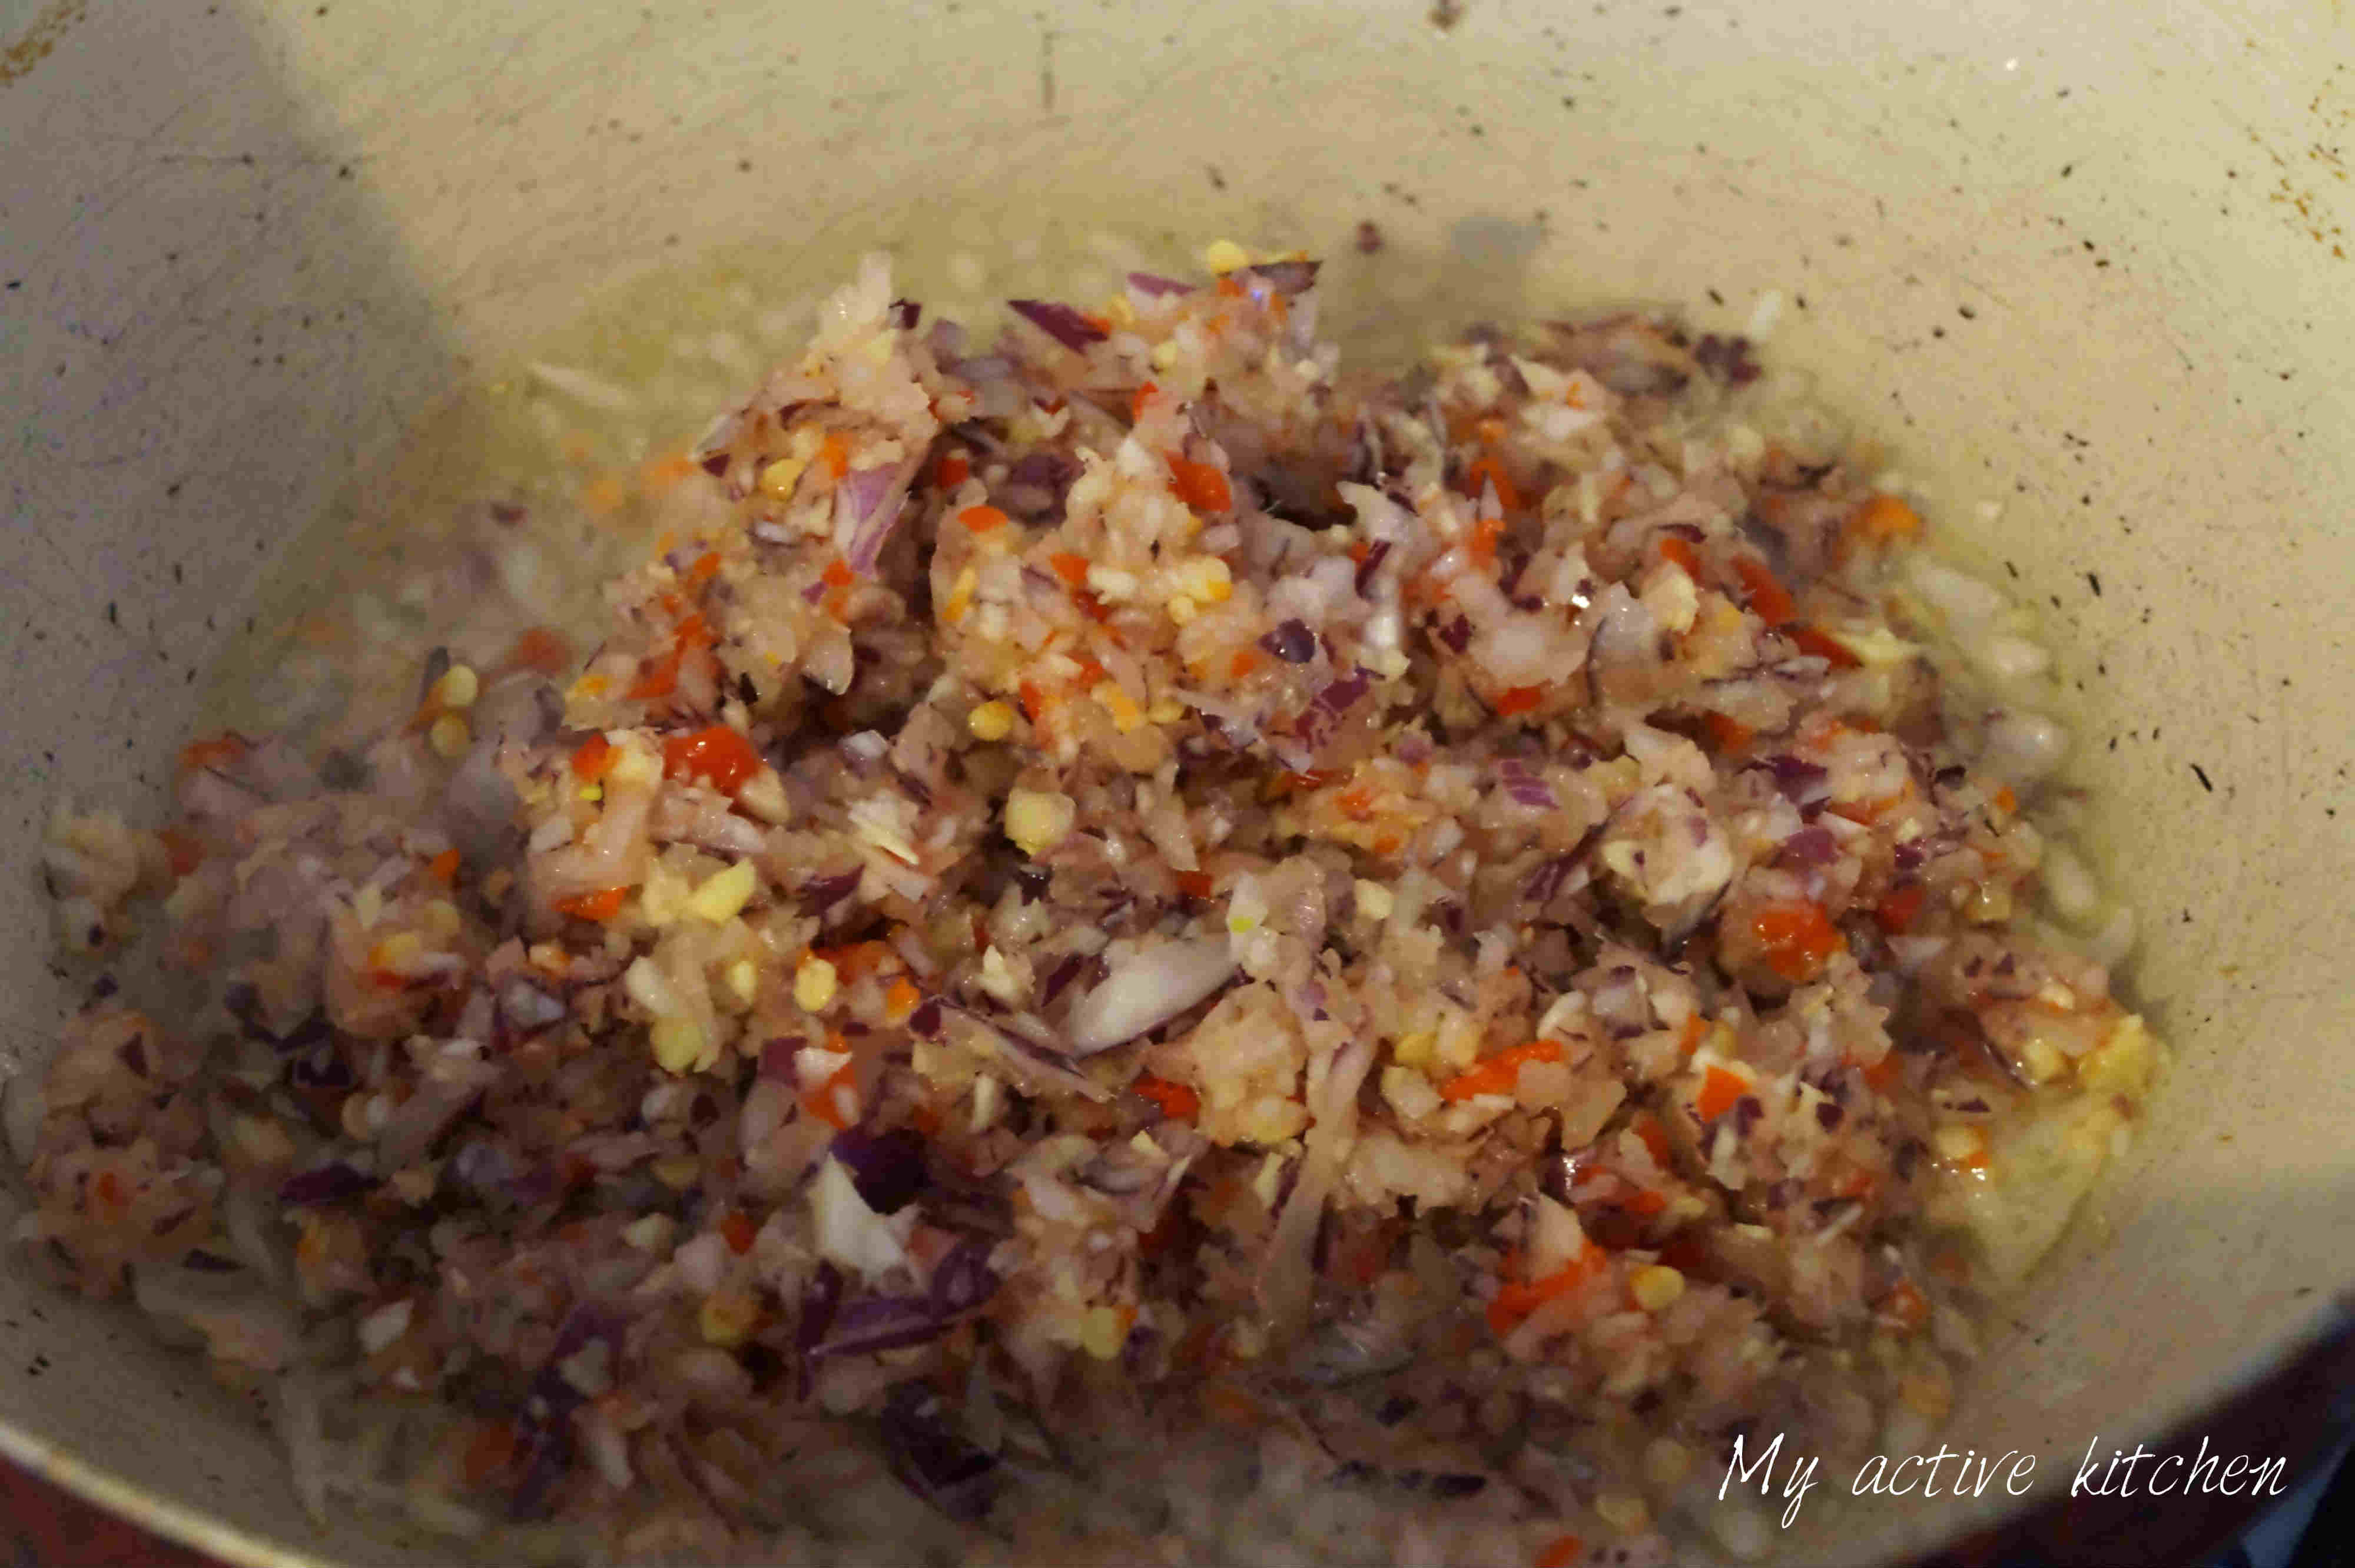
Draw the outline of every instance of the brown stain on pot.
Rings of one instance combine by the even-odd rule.
[[[21,34],[0,49],[0,87],[5,87],[29,74],[86,13],[87,0],[57,0]]]

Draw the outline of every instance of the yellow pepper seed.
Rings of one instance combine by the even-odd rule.
[[[1684,1294],[1686,1283],[1681,1272],[1671,1266],[1656,1264],[1636,1270],[1629,1279],[1630,1292],[1638,1305],[1647,1311],[1657,1312],[1677,1301]]]
[[[810,1013],[821,1012],[833,1002],[840,987],[837,967],[830,961],[813,956],[805,959],[796,969],[794,979],[794,997],[797,1005]]]
[[[976,706],[968,715],[966,722],[969,734],[987,743],[1004,740],[1014,731],[1015,712],[1010,705],[1001,700],[991,700]]]

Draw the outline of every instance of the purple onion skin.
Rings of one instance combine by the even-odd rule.
[[[1304,293],[1316,283],[1320,263],[1314,261],[1293,261],[1262,264],[1245,269],[1245,275],[1264,283],[1276,293],[1289,295]]]
[[[1127,284],[1141,293],[1156,296],[1169,296],[1188,294],[1195,292],[1192,285],[1164,276],[1148,272],[1132,272],[1126,277]]]
[[[378,1183],[377,1178],[363,1174],[351,1166],[338,1162],[291,1176],[279,1188],[279,1201],[289,1207],[309,1207],[336,1203],[370,1192]]]
[[[822,914],[857,890],[864,875],[863,870],[853,870],[815,878],[803,885],[797,896],[805,913]]]
[[[823,1262],[802,1295],[795,1331],[796,1367],[795,1379],[796,1398],[809,1397],[811,1381],[810,1371],[817,1347],[825,1340],[840,1304],[845,1280],[836,1264]]]
[[[985,1516],[996,1500],[997,1461],[948,1425],[944,1402],[923,1383],[910,1381],[892,1387],[878,1421],[886,1457],[894,1475],[913,1493],[952,1519],[972,1523]]]
[[[1820,827],[1808,827],[1793,835],[1784,842],[1778,858],[1782,860],[1796,866],[1821,866],[1838,859],[1839,856],[1838,843],[1829,829]]]
[[[1071,306],[1053,302],[1031,300],[1013,300],[1008,302],[1010,308],[1060,345],[1076,352],[1083,352],[1093,344],[1104,341],[1108,335]]]
[[[863,1201],[877,1213],[893,1214],[914,1200],[929,1183],[923,1138],[914,1131],[903,1128],[872,1134],[858,1126],[836,1133],[829,1150],[849,1174]]]
[[[1298,665],[1309,663],[1315,656],[1317,642],[1316,635],[1304,622],[1297,619],[1287,619],[1259,639],[1259,647],[1285,663]]]
[[[954,1317],[978,1308],[994,1295],[1000,1283],[988,1263],[990,1244],[977,1238],[969,1237],[959,1242],[935,1266],[931,1286],[931,1300],[934,1311],[944,1317]]]
[[[930,1296],[894,1296],[864,1297],[843,1305],[833,1316],[825,1337],[806,1352],[812,1363],[840,1355],[873,1354],[930,1342],[946,1332],[952,1320],[937,1312]]]

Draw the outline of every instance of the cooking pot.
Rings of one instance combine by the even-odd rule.
[[[0,644],[19,695],[0,723],[10,795],[0,842],[17,895],[0,903],[5,1065],[37,1065],[88,977],[59,967],[32,868],[55,795],[152,808],[212,662],[290,536],[366,478],[435,391],[509,358],[632,278],[729,246],[780,292],[825,285],[857,251],[1079,220],[1185,250],[1220,237],[1331,254],[1335,320],[1352,348],[1380,355],[1432,328],[1614,302],[1683,303],[1721,330],[1780,313],[1772,345],[1935,497],[1945,531],[2037,606],[2079,705],[2073,780],[2096,794],[2084,846],[2142,919],[2126,983],[2174,1051],[2173,1070],[2115,1182],[1990,1333],[1951,1441],[2045,1456],[2028,1499],[1885,1508],[1849,1532],[1838,1556],[1882,1561],[2063,1491],[2080,1455],[2186,1429],[2324,1333],[2355,1275],[2355,1094],[2346,955],[2355,942],[2355,683],[2345,596],[2355,573],[2354,23],[2338,3],[1746,0],[1267,0],[634,5],[60,0],[0,6],[0,400],[11,412]],[[447,1552],[303,1516],[267,1426],[127,1315],[56,1296],[14,1267],[0,1272],[0,1450],[155,1528],[244,1564],[437,1560]]]

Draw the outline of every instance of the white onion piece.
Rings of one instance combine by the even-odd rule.
[[[2086,956],[2107,967],[2114,967],[2125,958],[2134,944],[2135,923],[2132,909],[2121,905],[2115,910],[2109,918],[2086,944]]]
[[[2024,638],[2008,635],[1996,635],[1978,641],[1971,650],[1976,662],[1991,676],[2001,681],[2022,680],[2042,673],[2051,666],[2051,656],[2043,647]]]
[[[1232,978],[1237,967],[1225,937],[1214,937],[1167,944],[1146,950],[1121,963],[1106,978],[1078,1002],[1071,1012],[1068,1035],[1075,1055],[1088,1055],[1130,1040],[1188,1009],[1218,991]]]
[[[30,1166],[46,1111],[45,1087],[42,1073],[29,1066],[23,1066],[0,1087],[0,1119],[5,1119],[5,1136],[11,1152],[19,1167]]]
[[[1998,591],[1979,580],[1924,555],[1912,558],[1906,570],[1914,588],[1940,612],[1954,620],[1982,621],[1992,618],[2005,607],[2005,599]]]
[[[828,1156],[810,1190],[819,1252],[826,1259],[870,1277],[907,1263],[906,1239],[919,1212],[913,1204],[887,1218],[868,1208],[843,1164]]]
[[[2069,738],[2065,729],[2049,717],[2030,710],[2015,710],[1995,717],[1987,727],[1980,765],[1998,778],[2012,784],[2031,784],[2047,776],[2059,766],[2066,752]]]
[[[2055,912],[2071,923],[2082,923],[2093,914],[2099,906],[2099,893],[2093,878],[2082,860],[2064,845],[2049,844],[2040,868],[2044,889]]]

